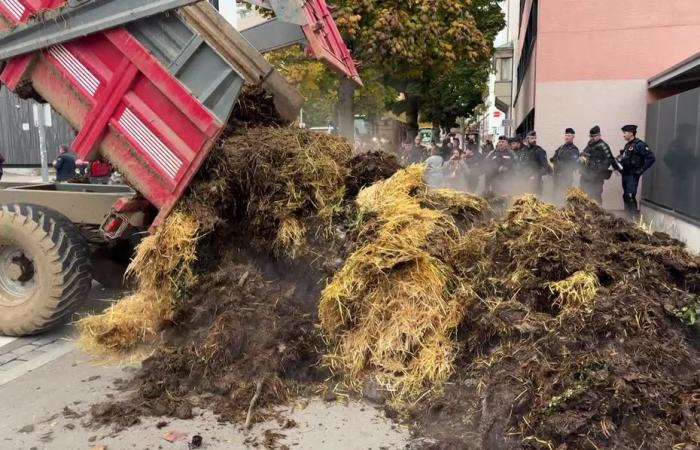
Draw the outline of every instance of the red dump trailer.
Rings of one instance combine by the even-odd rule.
[[[39,333],[69,320],[78,305],[88,294],[93,276],[84,228],[99,227],[103,236],[115,241],[157,226],[170,213],[224,129],[244,82],[261,84],[273,95],[280,114],[293,120],[303,99],[266,61],[259,52],[298,43],[307,44],[311,54],[327,62],[334,69],[360,83],[354,65],[323,0],[254,1],[262,7],[276,7],[277,18],[249,32],[238,33],[208,3],[189,0],[0,0],[0,58],[3,62],[0,81],[19,95],[47,102],[78,131],[72,147],[78,158],[91,162],[102,154],[127,180],[133,191],[85,186],[46,185],[0,190],[0,335],[23,335]]]

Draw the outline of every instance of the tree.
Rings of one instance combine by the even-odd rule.
[[[297,84],[311,106],[307,106],[316,119],[330,116],[329,102],[336,101],[335,115],[344,135],[351,138],[354,130],[352,126],[355,113],[373,116],[392,103],[408,117],[410,138],[417,132],[420,111],[431,122],[447,125],[460,116],[466,116],[482,98],[488,77],[493,50],[492,43],[495,36],[504,25],[503,16],[497,0],[335,0],[336,9],[334,16],[342,34],[353,56],[360,64],[360,72],[366,88],[356,92],[351,81],[331,74],[318,63],[309,60],[298,50],[284,52],[274,62],[286,76]],[[404,100],[397,102],[398,93],[402,93]]]
[[[324,126],[331,122],[335,123],[337,119],[335,110],[338,99],[339,80],[338,75],[331,71],[323,64],[308,57],[299,46],[270,53],[267,58],[279,70],[282,75],[297,87],[306,100],[304,107],[304,122],[316,126]],[[359,71],[364,83],[364,88],[354,92],[353,100],[355,112],[371,121],[379,118],[385,113],[387,104],[393,102],[398,96],[398,92],[386,84],[382,74],[367,66]]]
[[[445,85],[458,80],[451,73],[461,70],[464,75],[468,64],[482,69],[489,66],[493,50],[492,43],[496,34],[504,25],[503,16],[497,0],[337,0],[336,21],[354,57],[364,65],[384,74],[385,81],[404,94],[405,99],[403,103],[409,122],[409,132],[413,134],[418,132],[418,115],[424,102],[430,98],[434,107],[436,95],[434,83]],[[469,74],[480,76],[479,80],[484,84],[483,71],[474,69]],[[343,104],[350,103],[345,99],[340,99]]]
[[[487,82],[489,78],[489,64],[460,64],[447,72],[426,74],[423,83],[423,90],[418,94],[421,101],[421,115],[425,121],[432,123],[435,127],[450,128],[456,126],[457,118],[470,116],[476,107],[481,104],[488,92],[487,87]]]

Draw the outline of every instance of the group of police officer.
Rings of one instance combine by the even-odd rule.
[[[637,125],[626,125],[622,129],[626,145],[620,152],[619,157],[614,157],[609,145],[602,139],[600,126],[595,126],[590,131],[590,140],[582,153],[575,144],[575,132],[571,127],[565,130],[564,144],[558,148],[551,159],[547,161],[547,152],[537,144],[537,132],[531,131],[524,141],[521,137],[509,138],[501,136],[495,149],[480,158],[471,161],[472,165],[479,165],[485,175],[485,191],[500,195],[523,193],[532,193],[542,197],[543,177],[551,175],[553,179],[555,200],[560,201],[574,182],[574,173],[578,170],[580,174],[580,186],[595,202],[602,203],[603,184],[612,177],[613,171],[617,171],[621,174],[624,197],[625,209],[630,218],[637,220],[639,211],[636,197],[641,176],[655,163],[655,156],[646,143],[637,137]],[[467,152],[473,156],[477,155],[467,145]]]

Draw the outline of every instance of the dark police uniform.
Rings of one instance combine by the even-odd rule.
[[[631,219],[636,220],[639,212],[636,197],[641,177],[646,171],[654,165],[656,159],[653,153],[645,142],[635,137],[634,139],[628,142],[620,153],[618,160],[622,167],[621,172],[623,189],[624,193],[623,198],[626,211]],[[623,131],[636,133],[638,127],[630,124],[622,128]]]
[[[484,159],[485,179],[485,192],[500,195],[508,195],[509,175],[515,167],[517,161],[517,157],[515,153],[509,149],[505,150],[492,150]]]
[[[554,181],[554,196],[561,198],[573,184],[574,173],[578,166],[578,162],[580,154],[580,150],[574,143],[563,145],[557,149],[554,155],[550,160],[554,167],[553,175]]]
[[[75,177],[76,165],[76,158],[72,153],[67,152],[62,154],[57,157],[55,166],[56,172],[56,181],[61,182],[69,181]]]
[[[473,155],[468,157],[465,161],[469,170],[469,174],[467,177],[467,186],[470,192],[474,193],[478,190],[480,178],[483,173],[482,163],[484,159],[484,155],[481,151],[478,144],[470,141],[466,147]]]
[[[613,171],[609,169],[615,162],[612,152],[608,144],[604,140],[597,141],[591,140],[582,153],[579,162],[581,169],[581,189],[591,198],[601,205],[604,181],[611,178]],[[591,136],[600,134],[600,128],[596,126],[591,131]]]
[[[542,177],[551,174],[551,169],[547,157],[547,153],[543,148],[538,145],[528,145],[521,150],[518,160],[519,164],[519,174],[522,180],[529,185],[528,192],[535,194],[539,197],[542,197],[543,185]],[[528,135],[535,135],[533,131]]]

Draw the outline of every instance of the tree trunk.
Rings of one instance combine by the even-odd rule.
[[[406,112],[407,118],[407,138],[410,143],[417,135],[419,131],[419,101],[418,97],[406,95],[407,108]]]
[[[342,77],[339,82],[338,101],[336,105],[337,124],[340,135],[348,139],[351,144],[354,143],[355,135],[354,112],[354,100],[355,84],[348,78]]]
[[[441,127],[439,122],[435,121],[434,121],[432,125],[433,139],[433,141],[437,143],[438,145],[442,145],[442,142],[440,138],[441,136]]]

